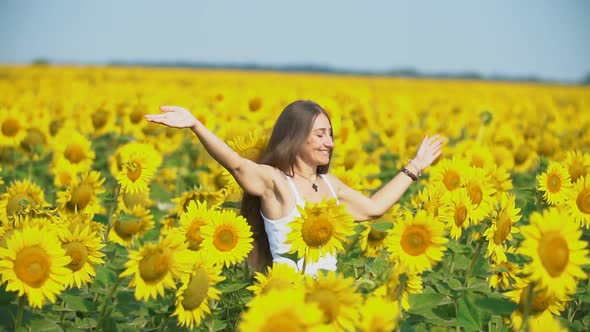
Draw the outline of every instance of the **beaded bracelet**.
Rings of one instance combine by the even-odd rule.
[[[417,176],[406,168],[405,167],[401,169],[401,172],[405,174],[410,177],[413,181],[417,181]]]
[[[415,167],[418,172],[417,177],[418,175],[418,177],[422,175],[421,170],[414,161],[413,159],[409,159],[408,161],[411,165]]]

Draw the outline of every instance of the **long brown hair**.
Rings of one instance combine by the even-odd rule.
[[[294,166],[297,156],[311,131],[316,117],[320,114],[324,114],[330,120],[328,113],[315,102],[304,100],[299,100],[288,105],[279,116],[274,126],[267,148],[258,163],[273,166],[290,176],[294,176]],[[268,239],[260,211],[261,207],[260,197],[244,193],[241,206],[241,213],[247,220],[251,227],[254,237],[253,249],[248,258],[249,264],[257,271],[262,271],[273,263]],[[324,174],[328,172],[329,164],[318,166],[317,173]]]

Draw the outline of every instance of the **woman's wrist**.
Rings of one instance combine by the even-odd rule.
[[[410,160],[406,166],[404,167],[409,170],[418,176],[421,176],[421,170],[414,161],[413,163],[411,158]]]

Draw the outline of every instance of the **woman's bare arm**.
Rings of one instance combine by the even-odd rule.
[[[197,137],[207,152],[218,162],[231,173],[241,187],[248,193],[256,196],[260,196],[267,190],[272,189],[273,185],[273,178],[274,170],[271,166],[258,164],[252,161],[242,157],[195,118],[187,109],[176,106],[163,106],[159,109],[163,112],[159,114],[149,114],[145,116],[148,121],[163,124],[170,127],[177,128],[190,128]]]
[[[346,205],[348,211],[357,221],[361,221],[375,219],[386,213],[402,196],[413,182],[409,176],[400,172],[380,189],[369,198],[360,192],[353,189],[348,186],[332,175],[330,179],[334,182],[339,200]],[[415,174],[417,174],[430,165],[442,152],[442,145],[444,140],[437,135],[430,138],[425,137],[419,148],[413,163],[409,163],[406,168]]]

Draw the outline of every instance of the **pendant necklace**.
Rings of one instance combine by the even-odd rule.
[[[316,192],[318,192],[318,187],[316,183],[318,177],[316,173],[316,179],[313,181],[306,177],[296,172],[293,172],[296,174],[307,180],[311,183],[312,183],[312,189]]]

